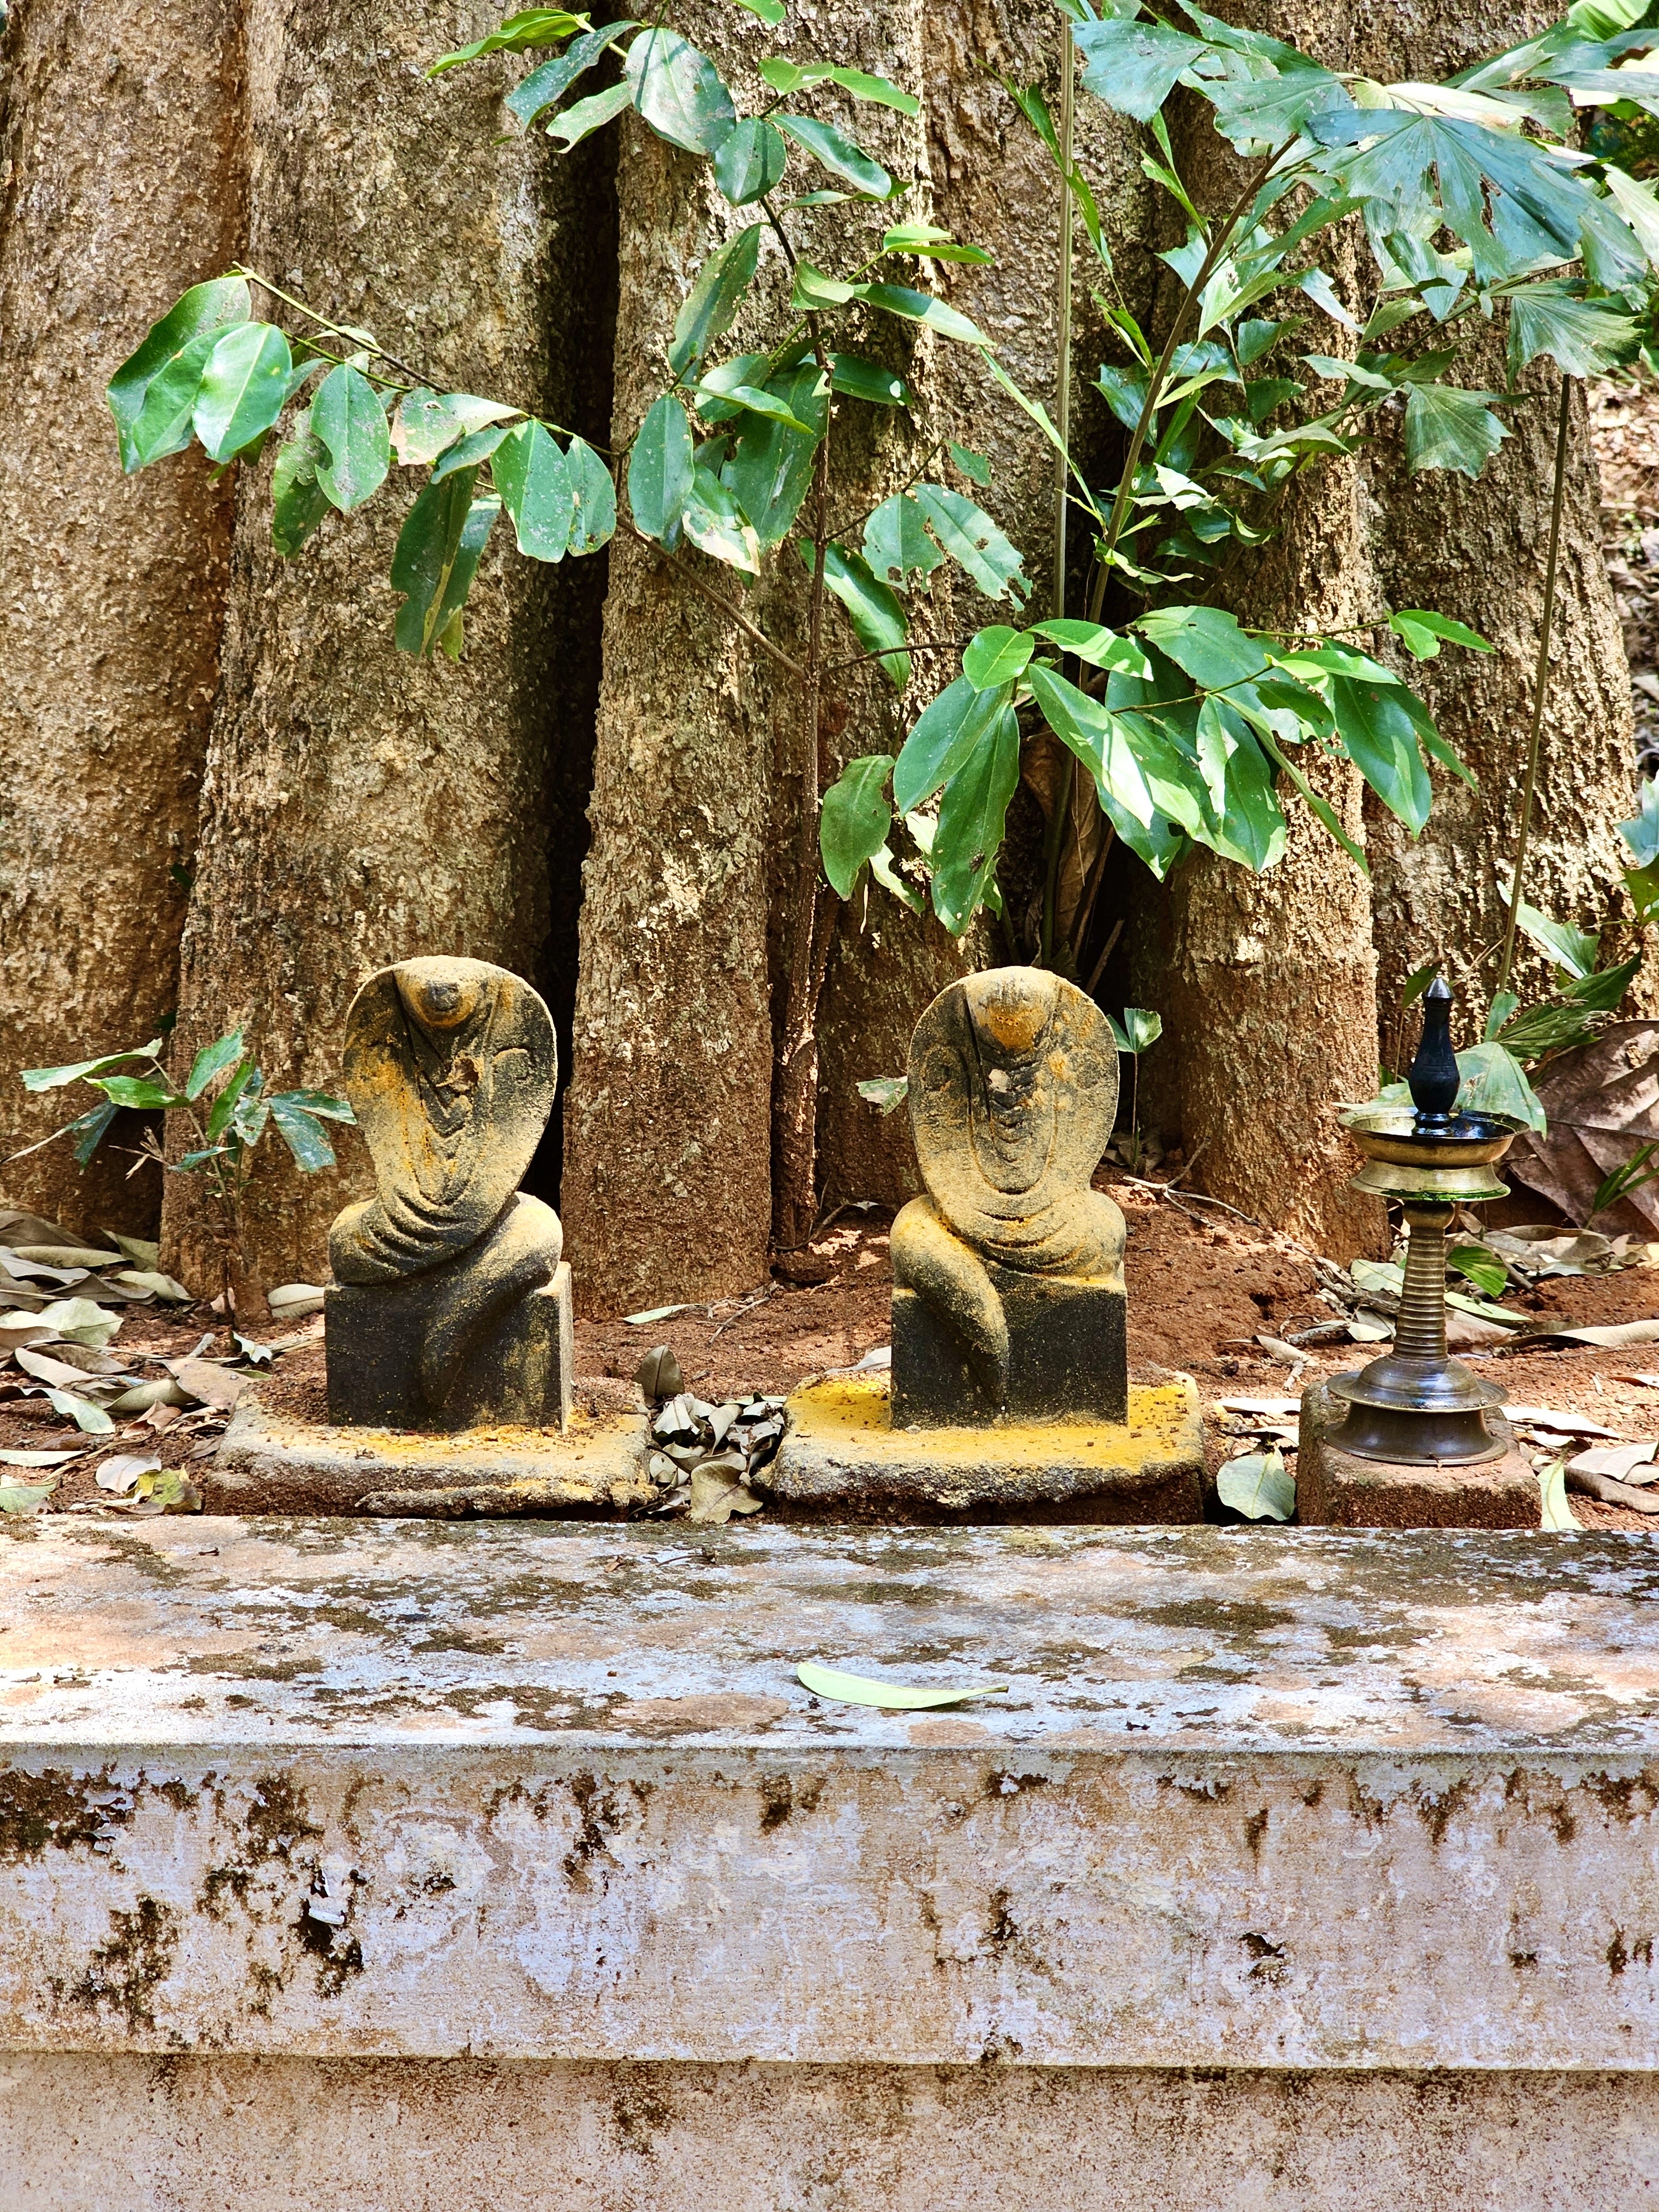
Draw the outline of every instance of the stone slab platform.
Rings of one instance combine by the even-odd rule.
[[[1303,1393],[1297,1473],[1297,1518],[1304,1525],[1405,1528],[1540,1528],[1542,1516],[1539,1474],[1515,1443],[1510,1424],[1497,1407],[1487,1413],[1487,1422],[1507,1446],[1502,1457],[1484,1462],[1408,1465],[1376,1461],[1340,1449],[1329,1439],[1348,1410],[1321,1383]]]
[[[749,2169],[720,2196],[689,2197],[639,2146],[697,2142],[698,2112],[737,2115],[746,2146],[872,2143],[858,2125],[884,2096],[963,2159],[972,2112],[985,2116],[983,2206],[1128,2203],[1168,2153],[1192,2206],[1540,2205],[1625,2201],[1548,2195],[1540,2136],[1555,2106],[1468,2087],[1518,2069],[1630,2079],[1659,2066],[1659,1553],[1644,1534],[999,1528],[844,1531],[190,1517],[142,1523],[7,1523],[0,1553],[0,2081],[57,2102],[0,2101],[23,2165],[25,2208],[106,2202],[72,2180],[98,2107],[56,2136],[76,2053],[159,2062],[147,2129],[195,2083],[219,2111],[254,2062],[310,2069],[318,2142],[366,2061],[453,2063],[428,2112],[508,2062],[615,2070],[553,2087],[526,2143],[576,2146],[580,2205],[832,2204]],[[1236,2165],[1230,2112],[1265,2156],[1296,2121],[1345,2108],[1319,2077],[1352,2082],[1375,2127],[1345,2123],[1357,2175],[1403,2174],[1398,2193],[1282,2193]],[[355,2200],[432,2209],[453,2202],[483,2117],[421,2175],[386,2087]],[[1010,1692],[961,1711],[906,1716],[815,1701],[793,1675],[808,1656],[908,1682],[1006,1681]],[[1443,2189],[1409,2193],[1436,2125],[1386,2084],[1447,2069],[1463,2085]],[[1124,2153],[1114,2197],[1080,2197],[1065,2128],[1097,2114]],[[1648,2114],[1646,2136],[1613,2133],[1652,2185],[1654,2090],[1649,2080],[1580,2112]],[[263,2120],[194,2130],[198,2172],[240,2149],[255,2177]],[[889,2178],[847,2204],[939,2203]],[[1478,2197],[1463,2191],[1462,2144],[1499,2160]],[[269,2180],[191,2204],[288,2205]],[[112,2113],[138,2116],[131,2071],[112,2077]],[[1194,2086],[1191,2069],[1246,2069],[1237,2087]],[[1153,2069],[1142,2094],[1087,2069]],[[911,2072],[963,2068],[986,2096]],[[258,2068],[277,2113],[305,2102]],[[1184,2110],[1189,2168],[1167,2150]],[[771,2065],[793,2087],[741,2088]],[[1504,2096],[1523,2130],[1503,2152]],[[1415,2165],[1395,2166],[1401,2115]]]
[[[210,1513],[236,1512],[581,1517],[611,1517],[654,1504],[659,1497],[644,1470],[644,1414],[618,1412],[579,1388],[566,1430],[501,1425],[445,1435],[303,1422],[263,1407],[252,1392],[238,1406],[215,1457],[199,1480]]]
[[[763,1476],[782,1509],[799,1516],[856,1522],[1026,1522],[1123,1526],[1194,1522],[1203,1519],[1204,1440],[1196,1389],[1188,1377],[1130,1389],[1127,1425],[1091,1419],[895,1429],[886,1376],[842,1375],[802,1388],[788,1400],[789,1425],[774,1466]]]

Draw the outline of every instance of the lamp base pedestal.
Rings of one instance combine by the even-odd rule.
[[[1301,1525],[1360,1528],[1540,1528],[1541,1492],[1538,1475],[1515,1443],[1512,1431],[1500,1410],[1487,1409],[1483,1418],[1494,1439],[1497,1455],[1483,1461],[1391,1462],[1346,1450],[1334,1440],[1351,1409],[1323,1384],[1310,1387],[1302,1398],[1297,1471],[1297,1519]]]

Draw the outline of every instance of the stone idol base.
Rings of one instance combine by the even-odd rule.
[[[1298,1520],[1302,1524],[1350,1528],[1540,1528],[1541,1498],[1538,1474],[1514,1443],[1512,1432],[1500,1412],[1486,1417],[1508,1447],[1503,1457],[1478,1464],[1410,1465],[1378,1462],[1345,1452],[1331,1443],[1328,1437],[1346,1416],[1346,1408],[1321,1384],[1306,1390],[1302,1400],[1297,1480]]]
[[[201,1480],[206,1511],[441,1516],[611,1517],[656,1503],[659,1495],[644,1470],[644,1415],[617,1402],[629,1394],[620,1384],[577,1382],[565,1431],[502,1425],[452,1436],[302,1422],[264,1408],[251,1395],[238,1407],[214,1461]]]
[[[433,1311],[471,1259],[464,1254],[459,1261],[393,1284],[331,1286],[325,1298],[329,1412],[335,1424],[422,1423],[456,1432],[495,1418],[532,1425],[567,1424],[570,1407],[574,1358],[571,1268],[562,1261],[547,1287],[521,1297],[468,1355],[461,1375],[439,1414],[431,1414],[421,1380],[421,1360]]]
[[[894,1429],[886,1376],[832,1376],[795,1392],[788,1401],[789,1426],[769,1476],[780,1508],[796,1516],[872,1522],[1017,1520],[1117,1525],[1194,1522],[1202,1519],[1203,1437],[1195,1386],[1184,1376],[1155,1387],[1131,1387],[1126,1426],[1093,1419]]]

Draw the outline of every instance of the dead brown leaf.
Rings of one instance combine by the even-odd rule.
[[[1553,1202],[1575,1223],[1588,1226],[1597,1188],[1612,1171],[1627,1163],[1641,1143],[1659,1138],[1659,1021],[1613,1023],[1590,1043],[1565,1054],[1545,1067],[1534,1085],[1548,1116],[1547,1133],[1526,1132],[1517,1138],[1505,1162],[1519,1181]],[[1595,1220],[1598,1230],[1646,1236],[1659,1232],[1658,1182],[1638,1187]]]

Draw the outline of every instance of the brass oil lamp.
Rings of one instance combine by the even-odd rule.
[[[1502,1403],[1504,1393],[1447,1352],[1445,1289],[1447,1233],[1455,1206],[1491,1201],[1508,1194],[1493,1169],[1522,1125],[1504,1115],[1456,1112],[1459,1075],[1449,1033],[1451,993],[1437,975],[1425,991],[1423,1035],[1407,1079],[1412,1106],[1370,1105],[1345,1112],[1343,1121],[1367,1163],[1350,1187],[1402,1205],[1408,1240],[1395,1342],[1361,1370],[1334,1377],[1328,1387],[1333,1397],[1347,1404],[1346,1418],[1328,1436],[1333,1447],[1360,1457],[1400,1464],[1476,1463],[1500,1457],[1507,1444],[1487,1424],[1487,1412]]]

